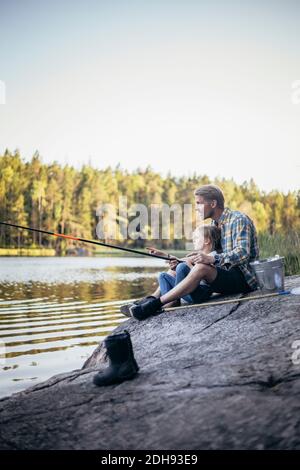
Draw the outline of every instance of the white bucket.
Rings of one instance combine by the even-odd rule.
[[[270,258],[264,259],[250,263],[250,265],[254,272],[256,276],[257,282],[260,289],[264,292],[271,292],[280,291],[284,290],[284,257],[281,257],[278,255]]]

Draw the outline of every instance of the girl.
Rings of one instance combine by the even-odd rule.
[[[153,294],[142,299],[132,303],[139,304],[152,297],[157,297],[157,298],[166,293],[185,278],[189,273],[193,266],[193,255],[198,254],[198,250],[208,254],[214,254],[216,251],[221,253],[221,234],[220,229],[212,225],[205,225],[197,228],[193,234],[193,241],[196,252],[191,253],[184,258],[180,262],[175,258],[169,262],[171,268],[166,272],[160,273],[158,277],[159,286]],[[203,279],[193,292],[183,297],[184,300],[189,303],[200,303],[206,300],[211,296],[213,292],[210,286]],[[131,317],[130,309],[133,304],[129,303],[127,304],[121,305],[120,310],[125,316]],[[151,247],[147,247],[150,253],[156,254],[164,256],[168,256],[168,254],[164,252]],[[169,307],[180,304],[180,298],[179,300],[165,305]]]
[[[200,251],[206,254],[214,254],[222,251],[220,239],[221,239],[221,234],[220,229],[212,225],[205,225],[197,228],[193,233],[193,241],[194,247],[197,251],[190,254],[183,258],[181,263],[175,260],[170,262],[171,269],[166,272],[160,273],[158,277],[159,287],[153,295],[157,297],[165,294],[186,277],[189,273],[193,266],[192,257]],[[191,293],[183,297],[184,300],[189,303],[199,303],[205,301],[211,296],[213,292],[209,285],[205,281],[201,281],[198,287]],[[167,254],[149,247],[150,253],[165,255]],[[180,301],[176,303],[177,305]]]

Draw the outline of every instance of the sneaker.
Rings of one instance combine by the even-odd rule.
[[[162,304],[159,298],[154,298],[156,297],[151,296],[151,298],[146,299],[141,303],[137,304],[139,305],[133,304],[129,309],[132,317],[136,318],[138,320],[144,320],[150,316],[153,315],[157,315],[158,313],[162,313]]]
[[[156,297],[152,296],[148,296],[138,300],[137,300],[133,302],[122,305],[121,304],[120,311],[121,313],[128,317],[132,317],[130,310],[130,308],[134,305],[139,305],[148,300],[149,299],[156,299]]]

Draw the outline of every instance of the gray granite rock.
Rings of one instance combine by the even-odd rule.
[[[300,449],[300,366],[292,362],[292,343],[300,338],[300,296],[288,296],[240,302],[237,295],[235,303],[201,308],[193,307],[162,314],[142,322],[130,319],[116,328],[115,333],[126,329],[130,332],[136,358],[141,370],[134,380],[103,388],[98,388],[91,382],[95,371],[106,367],[103,345],[99,346],[81,369],[57,376],[25,391],[0,400],[0,449],[197,449]],[[300,277],[293,276],[287,279],[287,287],[300,285]]]

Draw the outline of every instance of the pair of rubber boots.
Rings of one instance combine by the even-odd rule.
[[[109,366],[104,370],[95,375],[93,379],[94,384],[98,386],[103,386],[121,383],[126,380],[129,380],[134,378],[138,372],[139,368],[135,359],[132,346],[130,335],[128,331],[124,329],[124,333],[117,334],[108,336],[104,341],[104,344],[106,348],[106,356],[109,361]]]

